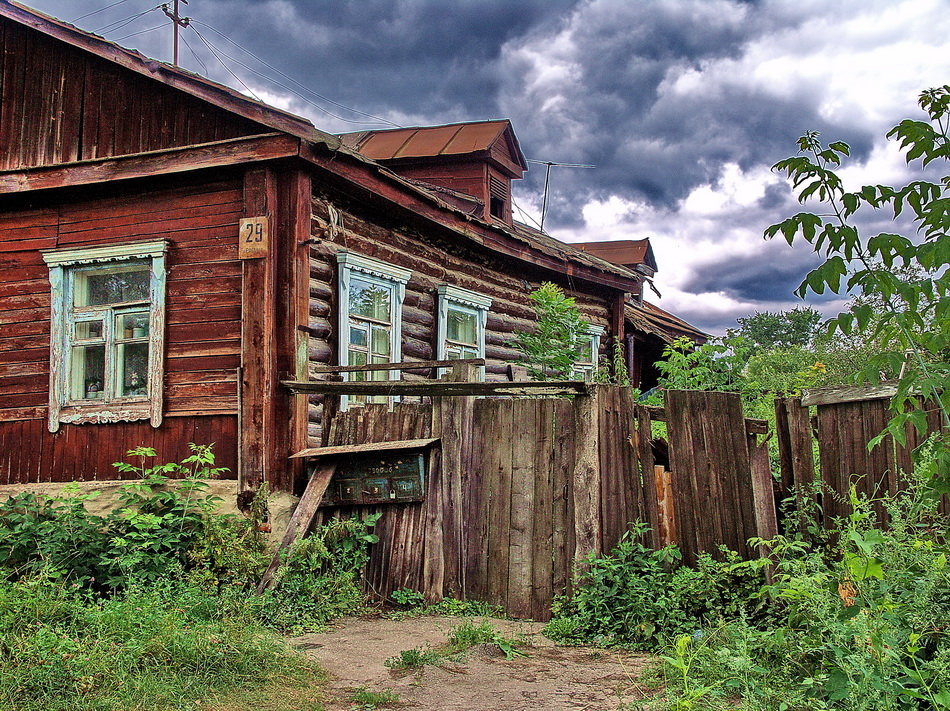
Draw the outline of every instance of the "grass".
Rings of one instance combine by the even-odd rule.
[[[526,654],[517,648],[524,644],[519,640],[505,636],[487,621],[477,622],[467,621],[451,629],[446,644],[436,648],[418,647],[402,651],[397,655],[386,660],[384,666],[396,670],[410,670],[419,669],[427,665],[437,666],[448,660],[457,660],[466,652],[473,647],[486,644],[497,646],[509,660]]]
[[[0,708],[16,711],[125,711],[131,709],[168,710],[186,707],[228,710],[284,711],[321,708],[323,673],[301,655],[294,653],[280,638],[243,617],[209,604],[208,594],[196,589],[166,586],[133,589],[109,599],[97,599],[60,584],[43,579],[0,585]],[[291,704],[284,690],[295,687],[298,698]]]
[[[368,711],[383,707],[390,707],[400,703],[400,698],[396,693],[386,690],[373,692],[361,687],[354,690],[349,701],[357,705],[357,709]]]

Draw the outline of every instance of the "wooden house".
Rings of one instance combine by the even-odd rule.
[[[591,327],[580,369],[590,369],[614,342],[623,344],[632,374],[646,372],[637,343],[696,330],[641,300],[647,270],[575,248],[511,220],[511,184],[528,166],[507,120],[333,136],[317,130],[309,121],[247,98],[207,79],[143,56],[7,0],[0,0],[0,483],[115,479],[112,464],[137,445],[153,445],[166,459],[184,455],[187,442],[214,442],[218,459],[247,490],[267,480],[274,489],[290,490],[298,473],[287,458],[319,436],[321,399],[294,398],[280,380],[306,378],[314,365],[483,357],[485,379],[506,379],[515,353],[507,344],[515,330],[531,327],[530,291],[551,280],[575,298]]]

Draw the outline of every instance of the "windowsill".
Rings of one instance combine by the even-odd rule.
[[[57,420],[63,424],[81,424],[85,423],[96,424],[137,421],[150,419],[151,413],[151,404],[149,400],[138,400],[134,401],[115,401],[107,403],[94,403],[79,405],[69,405],[62,407]]]

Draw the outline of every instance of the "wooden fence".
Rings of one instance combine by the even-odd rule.
[[[847,513],[847,491],[851,483],[868,496],[900,487],[899,470],[909,468],[910,450],[922,440],[912,432],[905,447],[886,446],[868,453],[867,442],[885,426],[886,400],[823,402],[813,417],[798,397],[776,401],[777,427],[782,479],[773,479],[766,442],[770,435],[764,421],[745,419],[738,394],[667,390],[664,409],[635,404],[628,388],[591,386],[588,393],[566,398],[431,397],[431,403],[363,406],[328,415],[324,445],[335,446],[438,437],[430,451],[422,502],[322,508],[317,517],[381,514],[365,574],[368,588],[383,598],[399,587],[419,590],[431,601],[447,596],[498,603],[512,616],[547,620],[554,595],[569,591],[574,570],[588,554],[609,552],[636,520],[652,527],[643,542],[654,547],[676,541],[688,561],[724,546],[751,557],[750,537],[770,538],[779,532],[775,505],[795,487],[820,477],[826,488],[820,502],[827,520]],[[651,421],[667,422],[669,466],[654,460]],[[816,471],[812,447],[817,439],[821,468]]]
[[[819,512],[828,527],[834,519],[850,513],[849,489],[852,485],[860,496],[876,499],[884,494],[894,494],[905,486],[904,473],[913,470],[912,452],[941,427],[939,410],[926,407],[928,427],[923,436],[910,426],[905,430],[906,442],[901,446],[888,436],[876,447],[869,450],[867,444],[882,431],[893,414],[889,409],[889,388],[877,389],[870,394],[861,388],[830,388],[814,391],[803,397],[776,399],[776,434],[778,439],[781,480],[780,492],[785,495],[795,487],[800,491],[812,488],[816,477],[822,483],[816,493]],[[886,513],[879,502],[873,505],[881,521],[886,521]],[[950,515],[950,502],[945,496],[941,505],[942,513]],[[817,444],[817,467],[815,458]]]
[[[447,596],[484,600],[502,606],[511,616],[547,619],[553,597],[569,589],[574,566],[590,553],[600,554],[613,548],[635,520],[649,523],[646,545],[660,546],[659,530],[670,527],[661,515],[649,435],[651,418],[663,417],[662,411],[635,405],[628,389],[596,385],[590,394],[571,399],[438,397],[429,404],[368,405],[332,416],[326,442],[329,446],[433,437],[441,439],[430,455],[423,502],[329,508],[320,515],[382,514],[375,531],[381,540],[373,546],[365,574],[368,587],[383,598],[403,586],[421,591],[431,600]],[[758,508],[742,497],[756,495],[750,479],[752,455],[737,397],[693,398],[687,393],[671,410],[674,448],[689,434],[692,422],[716,412],[701,459],[681,460],[672,477],[673,503],[665,511],[689,512],[689,523],[679,523],[684,553],[689,557],[722,544],[745,552],[748,536],[774,534],[774,514],[756,519],[756,512],[772,503],[771,487]],[[739,427],[740,437],[726,446],[716,438],[716,427]],[[695,536],[697,525],[711,519],[724,522]],[[703,483],[710,475],[723,484],[712,490]],[[740,497],[732,478],[747,481]],[[738,442],[743,453],[731,451]]]

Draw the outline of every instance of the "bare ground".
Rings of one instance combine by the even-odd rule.
[[[435,711],[613,711],[650,694],[637,680],[651,658],[626,652],[579,647],[560,647],[541,635],[542,623],[493,619],[489,622],[507,636],[523,638],[527,645],[523,649],[529,656],[509,660],[494,646],[485,645],[474,648],[460,660],[409,672],[389,670],[383,662],[407,649],[424,646],[437,647],[445,643],[450,629],[471,618],[443,617],[419,617],[399,621],[377,618],[346,618],[326,632],[301,636],[290,640],[294,646],[315,658],[330,673],[333,699],[326,708],[335,711],[355,708],[349,699],[355,688],[376,692],[387,690],[399,694],[399,707]]]

